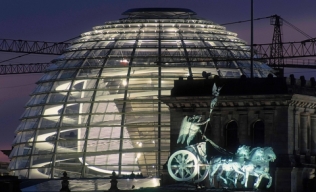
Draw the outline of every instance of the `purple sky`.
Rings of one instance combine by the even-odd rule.
[[[188,8],[194,11],[201,17],[215,22],[219,24],[246,20],[250,19],[250,0],[95,0],[91,1],[83,0],[70,0],[64,1],[60,0],[50,1],[35,0],[29,1],[18,0],[14,1],[1,1],[0,24],[1,24],[0,39],[16,39],[46,41],[51,41],[55,42],[62,41],[75,37],[90,30],[95,26],[104,24],[104,22],[121,18],[121,13],[131,8],[150,7]],[[14,136],[14,132],[19,123],[19,118],[24,110],[24,106],[29,99],[29,95],[35,87],[35,83],[43,74],[26,74],[24,75],[10,75],[0,76],[0,149],[10,149]],[[316,0],[254,0],[254,18],[265,17],[270,16],[275,14],[279,15],[312,37],[316,37]],[[272,43],[273,27],[268,19],[254,21],[254,43]],[[238,36],[250,43],[250,22],[239,24],[227,25],[227,30],[238,33]],[[26,57],[1,64],[48,62],[52,60],[56,56],[31,55]],[[305,40],[307,38],[287,25],[283,25],[283,40],[284,42]],[[293,69],[288,73],[294,73],[296,77],[306,75],[308,79],[316,74],[316,70],[304,70]],[[20,54],[0,52],[0,62]],[[0,153],[0,161],[7,161],[9,160]]]

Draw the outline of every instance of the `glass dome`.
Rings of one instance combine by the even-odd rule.
[[[223,27],[211,21],[198,18],[194,12],[187,9],[157,8],[133,9],[123,12],[124,18],[117,21],[109,21],[103,25],[94,27],[92,31],[84,33],[60,56],[54,60],[44,75],[37,83],[37,87],[32,94],[25,111],[21,118],[21,122],[16,131],[16,136],[13,142],[13,149],[10,155],[11,161],[9,168],[12,174],[25,178],[54,178],[61,177],[62,172],[66,171],[71,178],[90,178],[103,177],[115,171],[120,175],[126,175],[132,172],[146,176],[158,176],[159,172],[168,159],[170,146],[170,119],[168,107],[159,100],[160,96],[169,96],[174,81],[180,77],[202,78],[202,71],[225,78],[235,78],[243,75],[250,76],[250,49],[243,40],[239,39],[236,33],[230,32]],[[265,77],[273,71],[266,64],[254,61],[254,77]]]

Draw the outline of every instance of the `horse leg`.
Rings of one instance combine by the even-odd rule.
[[[228,171],[227,170],[226,175],[227,180],[229,180],[232,184],[233,182],[233,187],[236,188],[237,188],[237,184],[236,186],[237,183],[238,175],[239,174],[233,171]],[[230,187],[230,186],[231,185],[227,186]]]
[[[214,178],[214,174],[215,174],[219,167],[219,165],[212,165],[214,166],[210,166],[209,171],[209,179],[211,188],[214,188],[215,187],[213,182]]]
[[[237,188],[237,182],[239,177],[239,173],[235,173],[234,183],[234,187]],[[242,176],[245,177],[244,173],[243,172]]]
[[[272,181],[272,177],[270,176],[268,176],[269,178],[268,177],[269,181],[266,187],[269,188],[271,187]]]
[[[247,187],[248,180],[249,174],[249,173],[247,170],[244,175],[244,178],[242,182],[240,183],[245,185],[244,186],[246,189]]]
[[[262,176],[264,175],[260,174],[257,178],[256,183],[255,181],[254,188],[257,189],[258,188],[260,183],[262,179]]]
[[[223,176],[222,178],[223,169],[218,173],[217,177],[218,181],[219,179],[223,180],[224,184],[227,185],[227,181]]]

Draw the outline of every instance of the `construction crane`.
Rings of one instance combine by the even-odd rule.
[[[71,45],[71,43],[61,42],[54,42],[34,41],[22,40],[4,39],[0,39],[0,51],[3,52],[27,53],[38,54],[54,55],[58,55],[62,54],[65,49]]]
[[[270,66],[275,69],[281,77],[283,74],[284,68],[309,68],[316,69],[316,60],[308,60],[307,62],[303,60],[292,60],[295,58],[302,58],[307,57],[311,58],[316,57],[316,38],[311,37],[293,25],[277,15],[266,17],[264,19],[270,18],[270,24],[274,26],[274,32],[271,44],[254,44],[254,52],[259,57],[254,60],[264,60]],[[63,53],[71,44],[69,41],[79,37],[76,37],[66,41],[57,43],[57,42],[32,41],[24,40],[0,39],[0,52],[6,52],[25,53],[25,55],[32,54],[59,55]],[[0,75],[12,74],[35,73],[43,73],[47,67],[49,67],[50,63],[30,63],[26,64],[10,64],[0,65]],[[282,29],[280,29],[284,22],[302,34],[308,38],[300,42],[282,42]],[[218,48],[229,49],[229,46],[224,46],[222,47],[215,47]],[[0,64],[16,58],[16,57],[4,61],[0,61]],[[229,23],[227,24],[241,23],[240,20],[239,22]],[[224,59],[218,59],[216,60],[227,61]],[[262,17],[254,20],[263,19]],[[242,21],[243,22],[247,22],[250,20]],[[250,60],[248,59],[239,59],[242,60]],[[212,50],[214,47],[210,47]]]

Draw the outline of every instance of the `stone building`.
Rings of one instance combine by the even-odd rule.
[[[200,80],[176,80],[170,97],[164,97],[163,100],[170,108],[171,120],[171,153],[184,148],[184,145],[176,143],[182,120],[184,116],[204,115],[205,120],[209,115],[209,107],[213,84],[215,83],[222,88],[215,108],[210,116],[211,120],[207,126],[205,133],[207,137],[220,146],[232,152],[236,152],[239,145],[248,145],[252,147],[264,147],[269,146],[273,148],[277,157],[276,161],[270,164],[270,173],[273,178],[273,184],[270,191],[299,191],[302,187],[303,177],[302,172],[304,167],[315,167],[316,145],[316,115],[315,78],[307,81],[302,77],[296,80],[292,74],[290,78],[275,78],[271,76],[267,78],[254,78],[254,79],[242,77],[237,79],[220,79],[220,78]],[[211,147],[207,147],[208,152],[208,156],[220,155]],[[202,142],[201,135],[197,134],[194,142]]]

